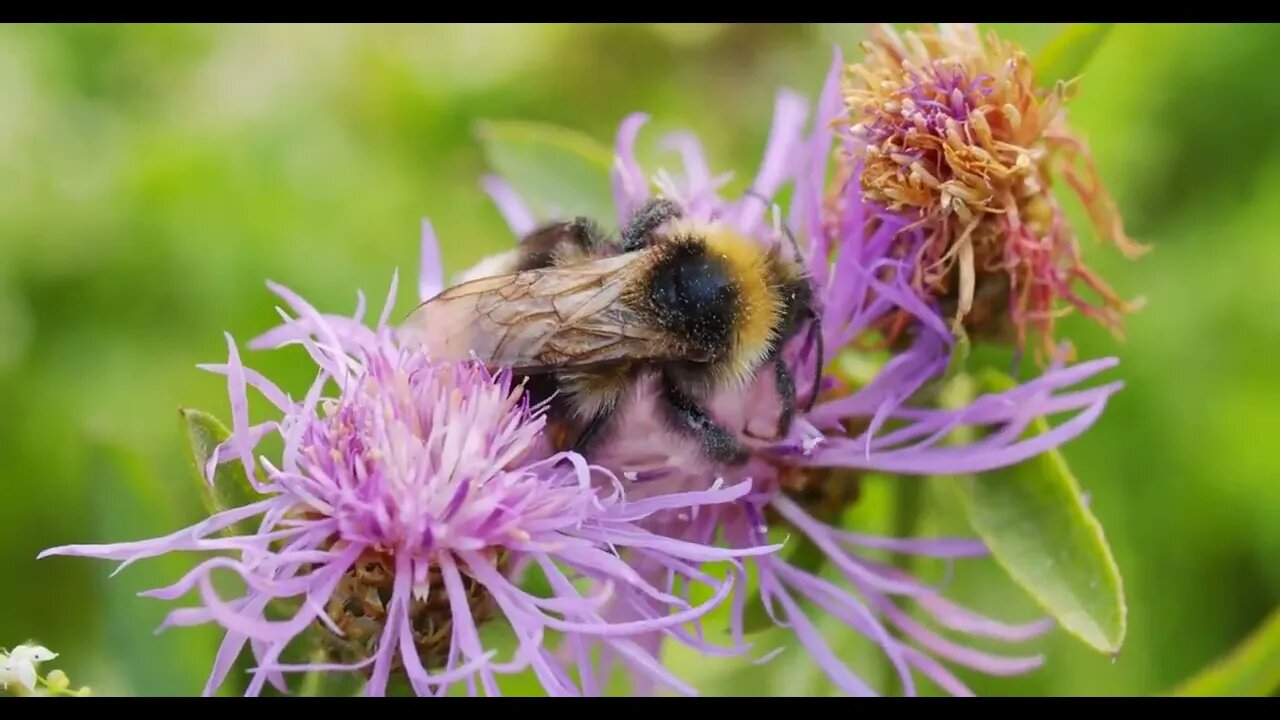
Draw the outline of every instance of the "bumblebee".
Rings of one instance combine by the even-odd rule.
[[[789,433],[797,403],[794,381],[780,351],[808,322],[818,344],[818,369],[822,366],[821,334],[813,304],[814,292],[793,239],[794,259],[719,224],[687,221],[673,202],[658,198],[637,209],[615,237],[606,237],[595,223],[584,217],[543,226],[526,235],[516,249],[483,263],[465,279],[418,306],[407,318],[405,328],[420,339],[429,355],[450,361],[476,356],[491,367],[507,367],[524,380],[535,401],[547,399],[549,417],[577,438],[567,446],[585,454],[610,431],[610,422],[638,381],[654,375],[666,422],[674,430],[697,441],[706,457],[725,464],[742,464],[749,456],[741,441],[713,419],[703,404],[720,391],[744,388],[762,367],[773,365],[782,410],[777,431],[781,437]]]

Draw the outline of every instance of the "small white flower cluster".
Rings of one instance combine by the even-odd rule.
[[[27,643],[16,647],[11,651],[0,650],[0,688],[12,695],[56,696],[87,696],[91,693],[89,687],[82,687],[77,690],[70,690],[70,680],[62,670],[55,669],[43,678],[38,671],[38,666],[59,656],[45,647],[32,643]]]

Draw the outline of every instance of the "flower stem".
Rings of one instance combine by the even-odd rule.
[[[324,672],[313,670],[305,674],[297,696],[304,697],[316,697],[322,694],[324,687]],[[317,647],[312,650],[310,657],[311,663],[321,663],[326,661],[325,649],[317,642]]]

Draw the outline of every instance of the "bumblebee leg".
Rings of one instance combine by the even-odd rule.
[[[744,433],[750,437],[760,440],[771,440],[784,438],[789,434],[794,419],[796,407],[796,392],[793,378],[781,355],[774,351],[765,361],[774,363],[775,385],[780,401],[781,407],[779,419],[775,438],[771,438],[755,434],[749,429],[744,429]]]
[[[826,363],[823,333],[820,319],[817,313],[810,310],[811,321],[810,332],[815,348],[815,364],[813,386],[805,405],[805,412],[811,411],[815,405],[820,394],[823,378],[822,376]]]
[[[796,409],[796,393],[794,381],[786,364],[781,355],[777,354],[774,359],[775,377],[775,384],[781,403],[781,410],[778,427],[778,435],[779,439],[786,437],[790,432]]]
[[[707,412],[678,387],[677,383],[665,372],[661,384],[663,397],[668,413],[668,421],[678,430],[698,437],[703,451],[714,460],[732,465],[743,464],[748,458],[748,452],[728,431],[714,422]]]
[[[634,213],[622,231],[621,236],[624,250],[628,252],[644,248],[648,243],[648,236],[659,227],[670,220],[680,216],[681,212],[678,206],[673,202],[664,198],[656,198],[647,202]]]

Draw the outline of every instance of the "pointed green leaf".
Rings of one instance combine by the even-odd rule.
[[[559,219],[582,215],[605,222],[616,216],[612,196],[610,173],[614,158],[612,150],[587,135],[575,130],[548,124],[525,121],[493,121],[480,123],[477,134],[492,170],[512,186],[540,220]]]
[[[956,485],[972,527],[987,543],[994,558],[1019,585],[1066,630],[1100,652],[1117,653],[1126,636],[1127,612],[1121,576],[1098,520],[1086,506],[1078,483],[1061,454],[1055,449],[1009,468],[959,479]],[[984,391],[1000,392],[1014,387],[1016,382],[1002,373],[988,369],[978,380]],[[1049,430],[1042,417],[1027,428],[1026,437]]]
[[[205,475],[206,464],[218,446],[230,436],[230,431],[214,415],[194,409],[184,409],[180,411],[190,445],[196,478],[206,507],[211,514],[253,503],[262,499],[250,483],[241,462],[228,462],[217,466],[212,485],[207,481]],[[223,535],[250,534],[256,531],[256,524],[251,517],[222,531]]]
[[[1049,88],[1059,81],[1068,82],[1079,76],[1105,40],[1112,27],[1110,23],[1091,24],[1087,23],[1068,24],[1046,44],[1035,61],[1036,81],[1041,87]]]
[[[1280,607],[1278,607],[1246,638],[1228,654],[1179,686],[1173,694],[1177,696],[1253,697],[1264,697],[1271,696],[1280,691]]]

